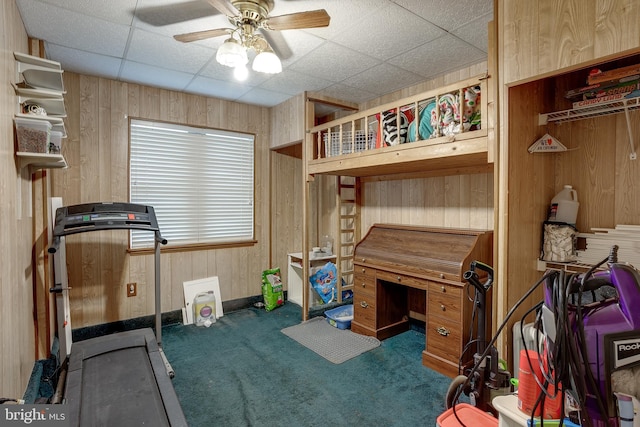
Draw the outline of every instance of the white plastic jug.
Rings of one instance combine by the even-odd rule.
[[[573,189],[571,185],[565,185],[563,189],[552,199],[549,211],[548,221],[563,222],[570,224],[575,225],[579,206],[578,198],[576,190]]]
[[[207,327],[216,322],[216,301],[214,291],[200,292],[195,297],[193,303],[193,309],[194,323],[198,326],[203,326]]]

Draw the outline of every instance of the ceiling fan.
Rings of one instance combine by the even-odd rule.
[[[227,16],[234,28],[221,28],[175,35],[176,40],[186,43],[226,35],[230,37],[221,45],[216,55],[216,60],[223,65],[235,68],[241,74],[246,73],[246,66],[248,62],[247,49],[254,49],[257,54],[251,67],[256,71],[267,73],[278,73],[282,71],[282,65],[280,60],[262,34],[258,30],[278,31],[283,30],[325,27],[329,25],[330,17],[324,9],[300,12],[276,16],[268,16],[274,5],[274,0],[207,0],[214,8]]]

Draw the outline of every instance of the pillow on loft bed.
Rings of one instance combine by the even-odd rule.
[[[392,146],[408,142],[407,134],[409,125],[414,119],[412,109],[400,110],[400,128],[398,132],[398,120],[396,110],[395,108],[375,115],[378,121],[382,126],[382,136],[378,133],[376,141],[376,148]]]
[[[419,132],[421,140],[425,140],[433,137],[432,115],[436,105],[434,99],[425,106],[420,109],[419,118]],[[408,141],[412,142],[416,141],[416,121],[418,120],[414,120],[409,124],[408,135]]]

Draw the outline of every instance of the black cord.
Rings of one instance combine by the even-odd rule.
[[[492,338],[488,343],[484,351],[472,368],[466,380],[456,391],[456,393],[452,402],[453,414],[462,427],[471,427],[463,423],[456,413],[456,403],[459,399],[462,391],[469,382],[469,379],[475,374],[495,343],[495,342],[506,325],[515,312],[519,307],[546,279],[551,273],[547,272],[520,298],[510,310]]]

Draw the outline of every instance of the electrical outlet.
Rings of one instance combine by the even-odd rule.
[[[132,297],[137,295],[137,283],[133,282],[135,283],[129,283],[125,286],[127,286],[127,297]]]

